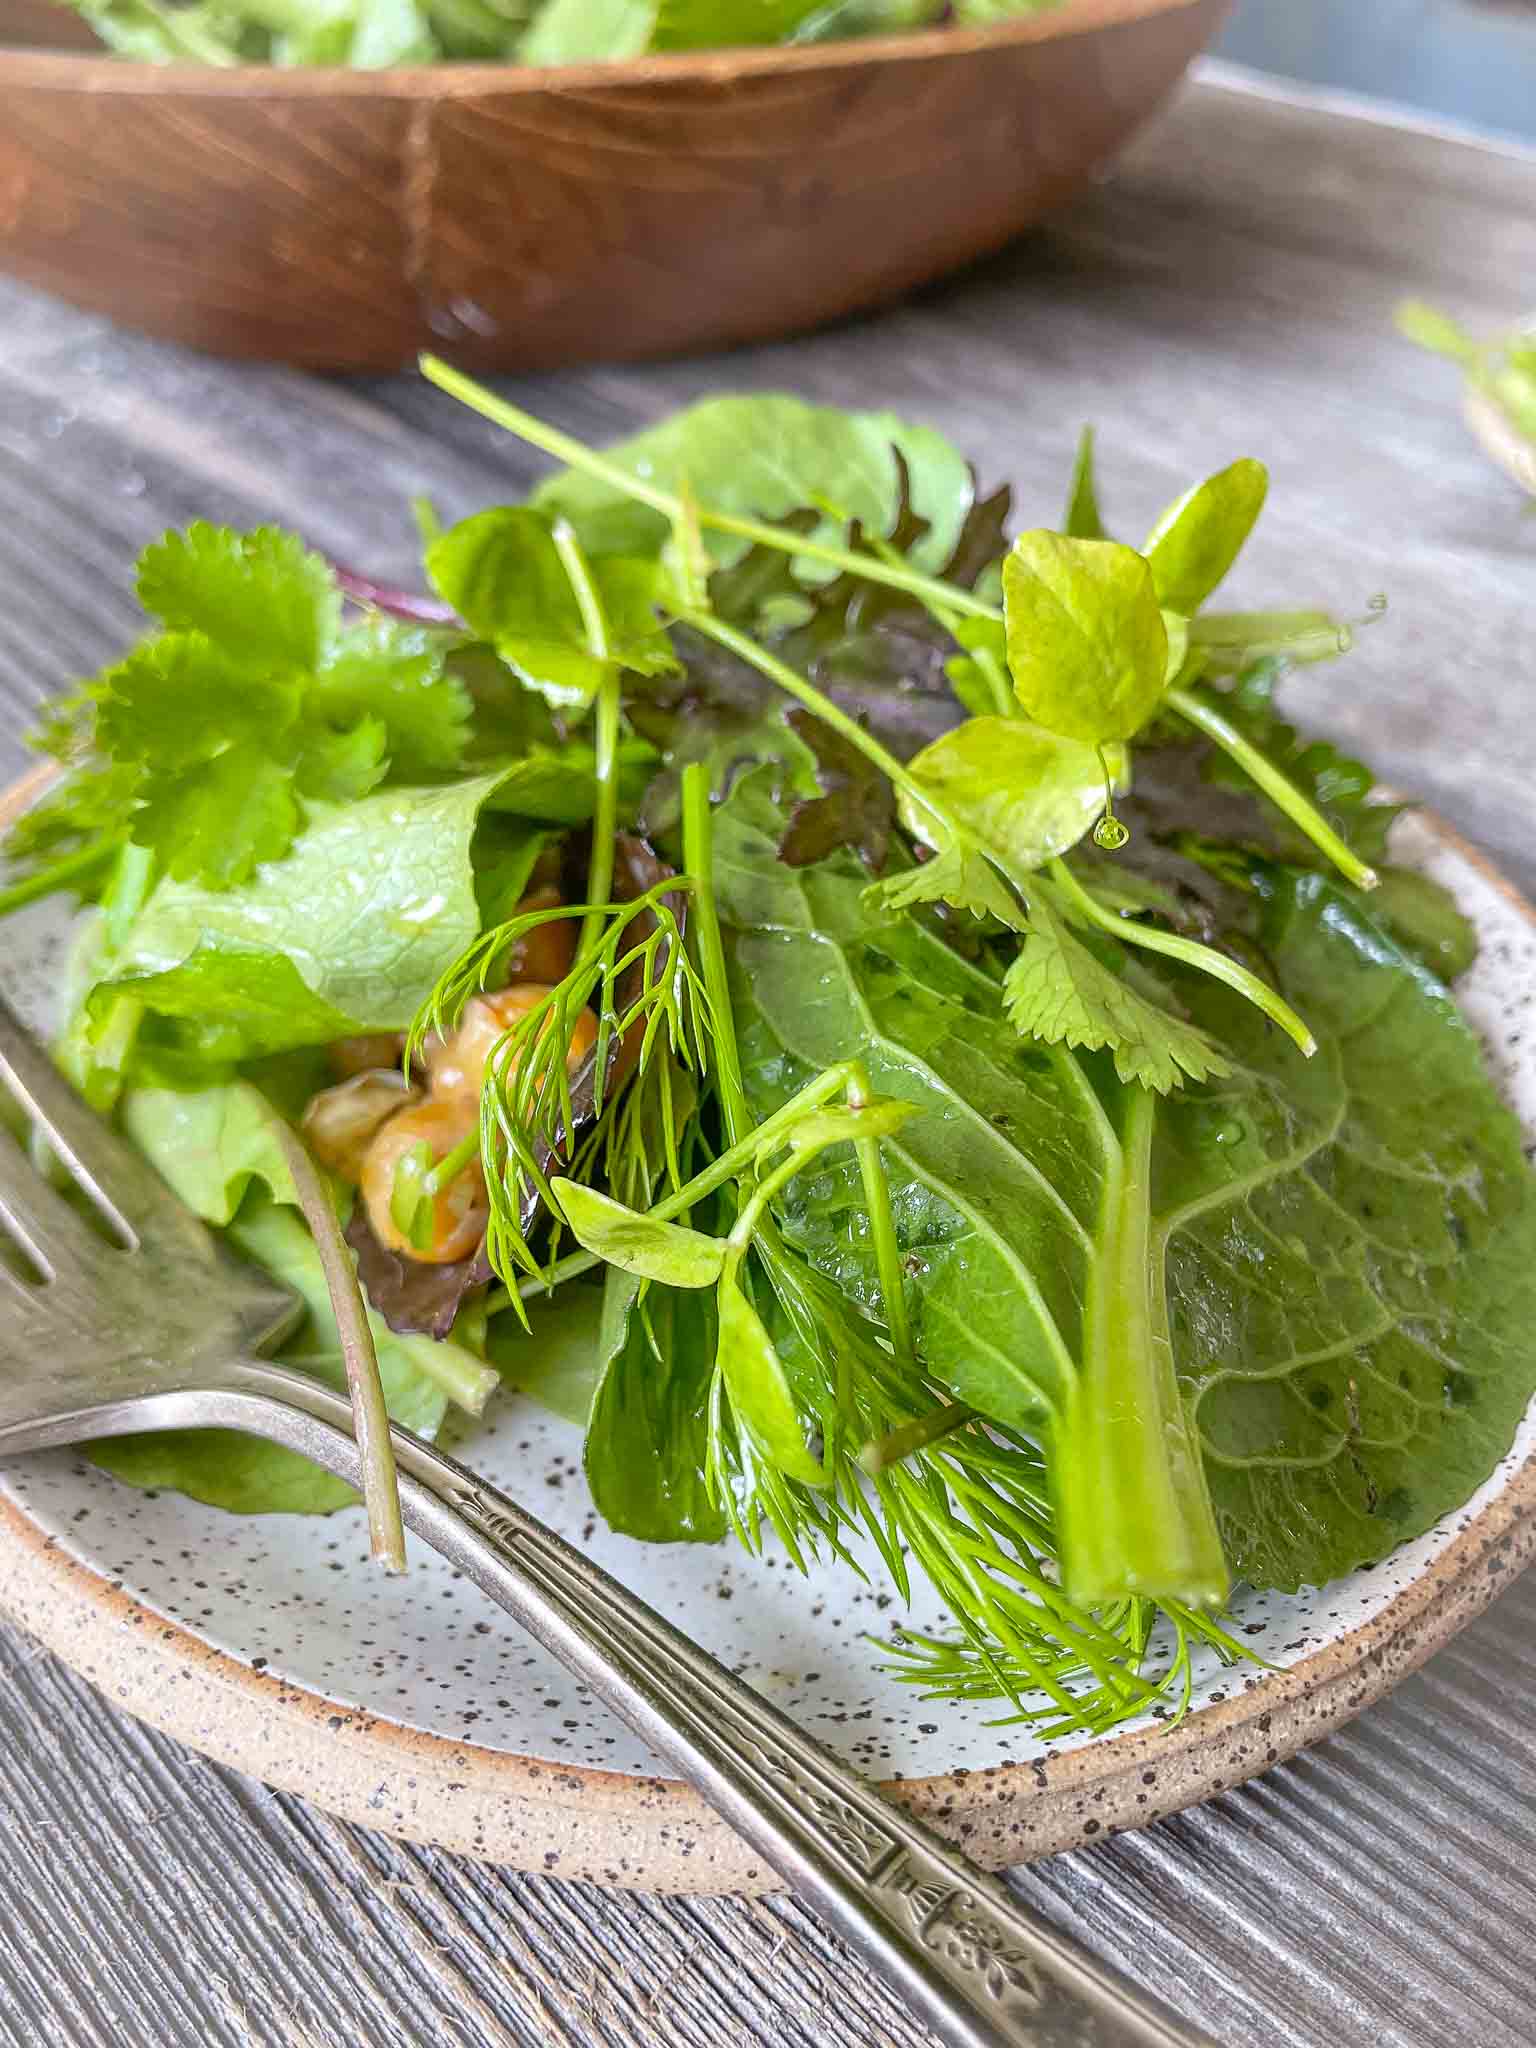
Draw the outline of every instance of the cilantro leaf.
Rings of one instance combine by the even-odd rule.
[[[334,726],[346,726],[351,720],[372,718],[382,725],[391,778],[417,784],[460,768],[468,739],[472,707],[468,690],[458,678],[445,672],[444,635],[374,616],[345,636],[315,677],[307,698],[308,709]]]
[[[134,842],[156,852],[170,876],[178,880],[202,879],[212,888],[226,889],[249,879],[259,863],[275,860],[288,851],[301,820],[289,769],[251,742],[237,742],[211,760],[147,782],[145,799],[133,819]]]
[[[137,592],[144,609],[171,629],[204,633],[232,659],[268,670],[312,670],[318,666],[340,627],[341,599],[329,566],[292,534],[268,527],[242,533],[196,521],[183,532],[170,532],[144,552],[138,568]]]
[[[973,844],[958,841],[904,872],[891,877],[866,891],[865,901],[871,912],[890,914],[924,904],[947,903],[978,918],[990,916],[1011,927],[1019,927],[1021,910],[1002,878]]]
[[[331,804],[356,800],[376,787],[386,774],[388,733],[382,720],[367,715],[354,726],[343,731],[315,732],[307,737],[293,769],[295,784],[306,798]]]
[[[1043,889],[1032,893],[1023,947],[1004,978],[1004,1002],[1010,1020],[1021,1034],[1086,1050],[1112,1049],[1118,1079],[1166,1094],[1178,1086],[1184,1076],[1199,1082],[1231,1071],[1227,1062],[1202,1033],[1143,996],[1114,968],[1104,965],[1090,948],[1074,936],[1046,900]]]
[[[141,644],[100,679],[96,717],[97,745],[116,761],[136,761],[166,771],[205,760],[230,741],[280,740],[297,715],[300,699],[299,684],[291,674],[265,675],[246,668],[199,630],[172,630]]]

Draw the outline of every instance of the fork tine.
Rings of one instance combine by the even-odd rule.
[[[152,1219],[158,1228],[185,1214],[147,1162],[90,1110],[59,1073],[50,1058],[0,995],[0,1081],[35,1122],[74,1179],[130,1247],[138,1242],[138,1226]],[[23,1196],[22,1218],[33,1211],[32,1190],[17,1185],[16,1192]],[[34,1176],[34,1187],[44,1185]]]
[[[6,1136],[0,1137],[0,1226],[48,1280],[72,1268],[86,1268],[110,1250],[88,1224],[39,1173],[18,1143]]]

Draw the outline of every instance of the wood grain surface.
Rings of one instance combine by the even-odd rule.
[[[1234,598],[1318,599],[1359,614],[1379,589],[1392,604],[1345,668],[1310,672],[1293,696],[1299,717],[1362,745],[1395,781],[1418,789],[1530,888],[1536,531],[1520,490],[1487,461],[1461,422],[1453,373],[1397,342],[1390,308],[1413,289],[1490,328],[1524,312],[1536,278],[1536,161],[1206,85],[1188,91],[1107,185],[1011,252],[883,317],[797,344],[657,367],[521,380],[519,399],[576,432],[609,438],[702,391],[736,385],[902,408],[952,433],[990,476],[1015,478],[1026,515],[1054,516],[1078,422],[1098,420],[1109,518],[1133,532],[1192,474],[1249,451],[1275,468],[1272,508]],[[30,2048],[769,2048],[918,2048],[920,2037],[884,1992],[790,1901],[653,1900],[511,1875],[344,1827],[139,1730],[16,1634],[0,1635],[0,2042]],[[1303,1757],[1198,1810],[1020,1875],[1019,1889],[1237,2048],[1528,2048],[1536,2034],[1529,1958],[1536,1939],[1536,1577],[1528,1577],[1389,1701]],[[18,767],[23,706],[114,652],[134,629],[131,552],[168,522],[197,516],[288,519],[326,548],[384,576],[410,570],[409,493],[427,490],[450,516],[522,490],[534,471],[520,450],[411,380],[342,383],[179,355],[12,287],[0,294],[0,773]]]
[[[398,368],[423,347],[501,369],[640,357],[789,333],[878,302],[1000,245],[1096,172],[1165,95],[1225,15],[1228,0],[1071,0],[1068,6],[981,32],[944,31],[790,49],[675,56],[550,73],[482,64],[351,72],[154,65],[0,50],[0,268],[157,336],[229,353],[329,367]],[[36,30],[36,0],[0,0],[0,46],[11,6]]]

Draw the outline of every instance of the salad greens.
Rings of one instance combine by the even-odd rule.
[[[1420,346],[1461,365],[1470,390],[1487,399],[1516,436],[1536,447],[1536,334],[1528,328],[1481,342],[1441,310],[1413,299],[1400,305],[1396,318],[1401,333]]]
[[[1209,608],[1262,511],[1267,475],[1243,459],[1183,493],[1137,549],[1108,535],[1086,435],[1060,530],[1011,526],[1007,494],[980,499],[964,459],[929,430],[776,397],[713,399],[599,455],[430,359],[432,381],[565,463],[523,506],[484,510],[427,544],[432,599],[393,598],[272,532],[169,535],[140,564],[146,640],[50,710],[38,738],[66,772],[12,835],[8,908],[56,888],[87,902],[58,1057],[197,1211],[300,1292],[310,1312],[293,1361],[369,1394],[428,1435],[505,1383],[585,1424],[585,1475],[608,1523],[643,1540],[775,1542],[795,1565],[829,1553],[938,1590],[954,1629],[888,1645],[902,1675],[940,1695],[999,1699],[1058,1728],[1101,1728],[1188,1689],[1192,1643],[1240,1654],[1221,1619],[1235,1583],[1290,1589],[1370,1564],[1468,1495],[1501,1457],[1535,1385],[1536,1208],[1517,1126],[1498,1101],[1446,984],[1472,957],[1471,929],[1434,883],[1389,864],[1391,818],[1365,767],[1286,724],[1275,698],[1290,667],[1344,653],[1352,635],[1326,613]],[[113,1471],[242,1510],[334,1508],[342,1491],[278,1453],[203,1435],[102,1446]]]
[[[944,23],[979,28],[1063,4],[1063,0],[71,0],[109,47],[124,57],[151,62],[376,68],[444,61],[497,61],[539,66],[617,61],[657,53],[823,41],[916,30]]]

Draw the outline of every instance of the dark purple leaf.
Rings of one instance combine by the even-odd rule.
[[[778,850],[787,865],[799,867],[823,860],[844,846],[854,850],[872,874],[883,872],[895,817],[894,796],[886,778],[853,743],[804,709],[790,712],[788,722],[816,756],[822,795],[795,803]]]

